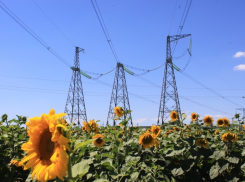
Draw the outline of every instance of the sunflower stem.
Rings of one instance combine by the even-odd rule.
[[[68,168],[68,177],[69,179],[72,178],[72,172],[71,167],[72,169],[71,162],[71,155],[69,155]]]

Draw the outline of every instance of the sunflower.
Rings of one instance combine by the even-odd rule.
[[[226,142],[233,140],[231,141],[236,142],[238,139],[237,135],[233,133],[229,132],[222,135],[222,140]]]
[[[198,131],[194,132],[197,134],[195,135],[202,135],[202,132]]]
[[[179,131],[181,130],[177,127],[173,127],[174,131]]]
[[[190,130],[188,129],[185,131],[190,132]]]
[[[198,116],[196,113],[192,113],[191,116],[192,121],[196,121]]]
[[[148,128],[146,132],[150,132],[149,133],[151,132],[151,128]]]
[[[243,129],[245,130],[245,125],[243,125]]]
[[[122,108],[119,106],[118,107],[114,107],[114,113],[117,114],[115,115],[119,117],[123,116],[124,112]]]
[[[96,135],[92,137],[93,139],[97,138],[93,143],[95,146],[100,147],[104,145],[105,144],[105,140],[101,139],[103,138],[103,135],[100,134],[96,134]]]
[[[161,132],[160,126],[154,126],[154,124],[151,128],[152,134],[157,137],[157,135],[158,137]]]
[[[83,132],[86,131],[86,127],[84,126],[82,126],[82,130]]]
[[[154,144],[152,144],[156,147],[159,147],[160,143],[161,142],[157,140],[156,139]]]
[[[212,124],[214,120],[213,119],[211,116],[205,116],[203,119],[205,124],[210,125]]]
[[[91,133],[91,131],[95,132],[96,135],[99,131],[98,124],[93,120],[91,120],[88,122],[83,121],[83,124],[82,131],[88,131],[88,133]]]
[[[217,125],[221,127],[224,126],[224,122],[223,118],[219,118],[217,121]]]
[[[31,122],[25,122],[28,128],[28,134],[30,138],[28,142],[23,144],[20,148],[28,153],[24,158],[19,162],[23,164],[27,162],[25,165],[26,169],[31,168],[32,172],[32,178],[36,177],[37,180],[42,182],[54,179],[57,177],[64,181],[63,177],[67,175],[67,166],[69,158],[68,154],[67,154],[66,150],[70,150],[68,143],[71,141],[60,133],[60,129],[66,127],[60,123],[58,119],[63,117],[67,114],[63,113],[57,114],[56,115],[54,109],[51,109],[48,115],[42,114],[40,118],[38,117],[30,118],[29,121]]]
[[[244,132],[242,131],[239,133],[244,134]]]
[[[178,118],[178,113],[175,111],[171,111],[170,116],[170,117],[172,121],[176,121]]]
[[[214,135],[218,134],[219,132],[219,130],[216,130],[214,133]]]
[[[224,124],[225,127],[230,125],[230,122],[228,118],[223,118]]]
[[[197,139],[195,142],[196,145],[206,148],[208,148],[209,145],[208,144],[206,139]]]
[[[152,135],[150,133],[146,132],[146,133],[140,136],[139,139],[139,144],[143,146],[143,148],[149,148],[153,146],[156,140],[156,138]]]
[[[188,125],[186,125],[186,128],[190,128],[190,126]]]
[[[175,132],[172,130],[168,130],[170,131],[166,132],[166,135],[163,135],[163,137],[167,137],[169,134]]]

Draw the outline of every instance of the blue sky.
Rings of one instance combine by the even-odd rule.
[[[232,118],[239,106],[245,107],[245,87],[243,83],[245,76],[245,36],[244,32],[245,26],[243,22],[245,16],[244,11],[245,1],[241,0],[232,1],[224,0],[205,0],[200,1],[193,1],[183,29],[181,34],[192,34],[192,58],[185,72],[216,92],[235,103],[228,102],[202,87],[184,75],[175,71],[175,75],[178,89],[181,111],[189,115],[193,112],[198,113],[202,119],[206,115],[212,115],[215,120],[221,117]],[[0,76],[0,93],[1,97],[0,114],[8,113],[10,120],[18,115],[32,117],[47,113],[53,107],[57,113],[64,111],[72,72],[70,68],[53,55],[4,12],[0,8],[0,65],[1,69]],[[39,0],[2,0],[2,2],[56,52],[72,65],[74,60],[75,46],[85,49],[85,54],[80,53],[80,66],[82,70],[98,73],[104,73],[116,67],[116,62],[104,35],[90,0],[77,1]],[[143,1],[137,0],[131,1],[127,0],[121,1],[106,0],[97,2],[120,61],[124,64],[143,69],[153,69],[166,62],[166,35],[176,35],[186,2],[185,0],[172,1],[168,0]],[[129,92],[146,98],[155,102],[151,102],[129,95],[130,103],[134,125],[151,125],[157,123],[158,112],[161,92],[161,88],[155,87],[137,78],[125,73]],[[101,124],[106,123],[112,89],[92,80],[82,77],[84,96],[88,119],[101,120]],[[142,77],[161,86],[163,80],[164,66],[147,74]],[[179,42],[173,57],[178,57],[188,48],[189,38],[185,38]],[[172,59],[179,68],[183,68],[189,59],[188,54],[179,59]],[[100,80],[113,85],[115,70],[109,74],[100,78]],[[218,110],[210,109],[183,99],[183,97]],[[140,73],[140,71],[130,69],[136,73]],[[189,123],[190,118],[184,122]]]

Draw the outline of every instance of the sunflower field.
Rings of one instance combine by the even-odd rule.
[[[191,120],[188,125],[183,123],[186,118],[186,114],[182,114],[182,120],[178,119],[178,114],[175,110],[170,113],[170,121],[160,126],[152,126],[147,128],[132,126],[128,124],[129,118],[122,119],[122,117],[127,115],[130,111],[126,111],[119,107],[114,108],[118,125],[114,126],[99,127],[98,121],[92,120],[83,123],[82,127],[78,127],[73,124],[68,124],[64,118],[64,113],[56,114],[52,108],[48,114],[43,114],[39,117],[29,118],[18,116],[18,119],[8,120],[8,116],[4,114],[1,119],[0,124],[0,163],[0,181],[12,182],[25,181],[29,182],[40,181],[49,181],[58,182],[63,181],[72,182],[76,181],[97,182],[160,182],[181,182],[189,181],[193,182],[212,181],[226,181],[230,182],[245,181],[245,147],[244,134],[245,126],[241,120],[239,114],[235,114],[236,124],[232,123],[226,118],[220,118],[215,122],[211,116],[206,116],[202,119],[199,119],[199,115],[195,113],[191,113]]]

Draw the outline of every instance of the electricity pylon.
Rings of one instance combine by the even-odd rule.
[[[74,67],[70,67],[73,71],[69,89],[65,109],[65,111],[63,112],[67,113],[67,116],[71,124],[72,122],[79,125],[80,126],[81,121],[87,121],[86,111],[84,97],[82,85],[81,75],[80,70],[79,55],[79,51],[80,52],[85,50],[78,47],[75,47],[75,52]]]
[[[160,122],[163,124],[165,120],[169,117],[171,111],[175,110],[178,114],[178,115],[181,120],[181,113],[178,95],[176,82],[174,72],[174,66],[172,62],[171,45],[172,41],[173,42],[191,35],[192,34],[182,34],[184,35],[179,35],[167,36],[167,40],[166,57],[165,67],[163,80],[161,96],[159,110],[158,119],[157,123],[159,126]]]
[[[115,74],[114,81],[111,98],[110,104],[107,121],[107,125],[109,125],[109,121],[112,120],[113,120],[113,125],[116,125],[116,123],[114,119],[116,116],[114,112],[114,107],[119,106],[123,107],[125,111],[126,110],[130,110],[130,106],[129,101],[127,88],[125,75],[123,63],[118,62]],[[131,113],[127,114],[129,115],[124,114],[124,119],[128,118],[126,117],[131,117]],[[131,121],[131,125],[133,125],[132,122],[132,118],[129,120]]]

